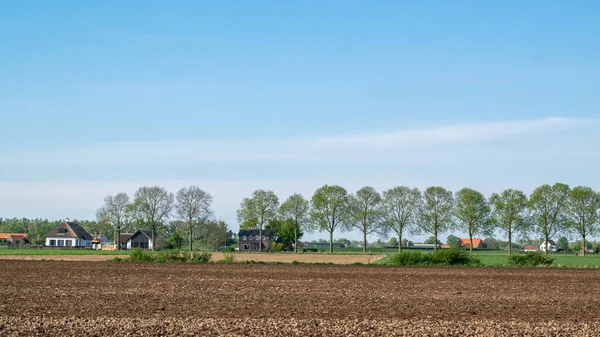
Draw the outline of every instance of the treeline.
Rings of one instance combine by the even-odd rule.
[[[292,195],[280,205],[276,194],[269,190],[256,190],[251,197],[244,198],[237,213],[238,220],[241,228],[256,228],[261,232],[266,225],[274,219],[286,222],[296,231],[314,231],[329,233],[330,252],[333,252],[334,233],[340,231],[360,231],[363,236],[363,252],[367,250],[367,234],[377,234],[384,236],[395,235],[399,243],[407,233],[433,235],[433,242],[440,242],[439,235],[453,231],[468,233],[471,253],[473,248],[473,237],[491,235],[496,231],[502,231],[508,239],[508,254],[511,254],[512,242],[515,236],[539,235],[543,238],[548,252],[548,241],[561,234],[575,234],[581,238],[581,247],[588,247],[587,238],[598,233],[600,212],[600,194],[590,187],[580,186],[572,188],[565,184],[557,183],[553,185],[543,185],[537,188],[528,196],[520,190],[508,189],[499,193],[494,193],[488,198],[478,191],[468,188],[463,188],[455,193],[438,186],[427,187],[424,191],[404,186],[395,187],[379,193],[372,187],[364,187],[352,194],[339,185],[326,185],[316,190],[309,201],[299,194]]]

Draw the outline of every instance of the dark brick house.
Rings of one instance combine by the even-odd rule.
[[[259,252],[260,242],[259,230],[254,229],[252,230],[240,230],[238,234],[239,242],[239,252]],[[273,230],[262,230],[262,251],[269,251],[271,244],[274,240]]]

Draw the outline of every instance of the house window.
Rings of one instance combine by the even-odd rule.
[[[265,241],[266,239],[266,237],[264,236],[262,236],[262,240]]]
[[[56,240],[58,241],[57,246],[64,246],[64,240]]]
[[[58,228],[57,233],[59,234],[57,235],[62,235],[66,234],[67,231],[66,228]]]
[[[243,237],[244,242],[245,241],[247,240],[247,236],[245,234]]]
[[[243,250],[249,250],[249,244],[244,244],[243,246]]]
[[[56,240],[49,240],[49,245],[51,246],[55,246],[56,244]]]
[[[255,238],[256,241],[260,240],[259,239],[259,235],[256,235]]]
[[[66,247],[71,246],[71,240],[65,240],[65,245]]]

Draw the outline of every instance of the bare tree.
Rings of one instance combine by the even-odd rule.
[[[398,186],[383,192],[382,213],[384,221],[382,223],[384,232],[392,231],[398,236],[399,248],[399,252],[402,252],[403,233],[413,228],[422,205],[422,195],[418,188],[411,188],[404,186]]]
[[[464,188],[456,193],[456,202],[454,212],[456,218],[461,226],[461,230],[465,230],[468,234],[470,242],[470,253],[472,256],[473,250],[473,236],[479,234],[485,235],[492,232],[490,217],[490,209],[488,201],[483,194],[475,190],[468,188]]]
[[[557,183],[552,186],[546,184],[535,189],[532,193],[529,199],[529,204],[532,214],[533,219],[537,226],[537,231],[543,235],[545,240],[545,254],[549,254],[549,239],[566,229],[567,221],[566,209],[570,191],[569,186],[565,184]]]
[[[309,222],[309,202],[300,194],[294,194],[281,204],[279,211],[280,217],[284,220],[290,220],[294,227],[294,252],[297,253],[298,239],[298,231],[306,227]]]
[[[311,221],[313,228],[322,231],[327,231],[330,235],[330,253],[333,253],[333,233],[340,224],[344,224],[348,216],[348,196],[347,192],[343,187],[335,185],[324,185],[315,192],[311,200],[312,207],[310,215]]]
[[[167,222],[173,209],[174,201],[174,195],[163,188],[158,186],[149,187],[143,186],[138,189],[135,193],[134,200],[134,209],[137,218],[142,220],[144,224],[148,225],[152,231],[152,250],[155,250],[156,242],[156,233],[159,227]]]
[[[423,195],[423,207],[420,208],[419,221],[419,228],[421,232],[434,234],[434,251],[437,251],[438,235],[453,228],[454,224],[452,215],[454,204],[454,200],[452,192],[440,187],[434,186],[426,189]]]
[[[120,235],[126,223],[127,209],[130,203],[130,199],[126,193],[119,193],[114,196],[110,195],[106,196],[104,200],[104,205],[95,213],[98,221],[111,224],[116,229],[116,249],[120,251],[121,246]]]
[[[189,187],[185,187],[179,190],[176,197],[177,202],[176,205],[176,212],[181,219],[187,222],[189,241],[189,250],[193,251],[193,229],[199,222],[207,220],[212,214],[211,205],[213,200],[211,195],[198,187],[199,186],[191,186]]]
[[[512,245],[512,236],[516,233],[527,234],[531,229],[531,223],[528,218],[528,200],[526,195],[520,190],[508,189],[499,194],[493,193],[490,198],[490,202],[493,208],[492,217],[495,225],[502,230],[506,232],[508,239],[508,255],[511,255]]]
[[[567,206],[567,211],[570,218],[569,224],[569,228],[579,234],[582,240],[582,253],[584,257],[586,253],[586,237],[597,234],[599,231],[598,225],[599,227],[600,194],[589,187],[577,186],[570,191]]]
[[[267,222],[276,217],[279,204],[278,198],[274,192],[269,190],[256,190],[253,193],[251,198],[244,198],[237,213],[237,217],[241,228],[257,228],[259,231],[259,251],[262,251],[263,241],[262,236],[262,232]]]
[[[347,224],[349,229],[354,228],[359,229],[363,235],[363,254],[366,254],[367,239],[367,235],[381,230],[381,205],[382,199],[379,193],[372,187],[367,186],[362,188],[355,193],[357,194],[349,196],[349,208],[351,219]]]

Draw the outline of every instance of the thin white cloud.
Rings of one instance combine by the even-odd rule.
[[[510,140],[564,130],[571,131],[590,123],[591,120],[551,117],[546,119],[453,125],[375,134],[334,135],[288,138],[258,139],[201,139],[158,141],[144,141],[96,144],[79,148],[41,150],[24,153],[5,153],[0,158],[0,164],[5,165],[39,164],[98,165],[162,165],[173,166],[197,163],[301,162],[352,162],[368,160],[377,161],[424,162],[434,154],[438,156],[446,154],[449,148],[456,150],[503,140]]]

